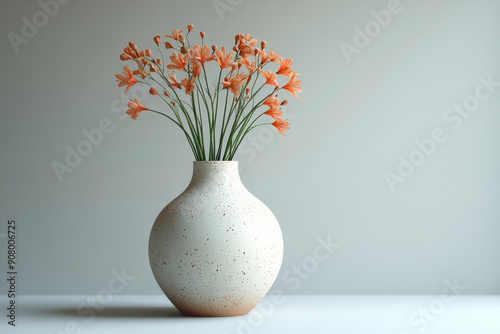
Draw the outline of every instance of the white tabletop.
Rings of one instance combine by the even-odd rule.
[[[182,316],[164,296],[100,296],[99,300],[94,296],[19,296],[16,306],[16,327],[7,325],[6,310],[3,306],[1,333],[60,334],[100,333],[113,334],[142,333],[146,334],[159,333],[197,333],[210,334],[239,333],[243,334],[258,333],[332,333],[401,334],[406,333],[473,334],[500,334],[500,296],[456,296],[445,298],[438,296],[302,296],[293,295],[268,296],[248,315],[240,317],[218,318],[201,318]],[[2,296],[2,305],[7,305],[7,298]]]

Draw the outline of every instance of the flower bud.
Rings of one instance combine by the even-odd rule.
[[[250,88],[247,88],[246,91],[246,95],[249,95],[250,91]]]
[[[212,45],[212,48],[213,52],[216,52],[218,48],[217,47],[216,45]]]
[[[235,44],[237,44],[239,42],[240,38],[240,34],[239,34],[235,36]]]
[[[288,101],[290,100],[286,99],[285,100],[281,102],[281,105],[285,106],[286,105],[290,102]]]
[[[149,91],[150,94],[153,95],[158,95],[158,91],[153,87],[151,87]]]
[[[234,46],[233,49],[233,51],[238,52],[238,50],[236,46]]]
[[[151,57],[151,50],[150,49],[146,49],[144,52],[145,55],[149,57]]]
[[[194,28],[195,27],[191,24],[187,26],[188,31],[191,32]]]
[[[173,47],[171,43],[167,42],[165,42],[165,48],[168,49],[172,49]]]
[[[187,48],[184,46],[183,45],[180,49],[181,53],[186,54],[187,54]]]
[[[129,42],[129,46],[134,50],[137,50],[137,47],[135,43],[131,42]]]
[[[170,97],[170,95],[167,90],[164,90],[164,95],[167,95],[165,96]]]
[[[261,48],[264,49],[267,45],[265,41],[262,41],[261,44]]]
[[[258,48],[254,48],[253,52],[255,54],[253,55],[258,55],[259,53],[259,49]]]
[[[156,59],[156,63],[159,65],[163,64],[162,63],[161,59]]]
[[[125,61],[131,58],[130,56],[124,53],[120,55],[120,59],[123,61]]]
[[[158,36],[155,36],[153,40],[154,40],[154,41],[159,47],[160,37],[161,39],[160,35],[156,35]]]
[[[200,33],[201,38],[203,39],[205,36],[205,34],[202,30]]]

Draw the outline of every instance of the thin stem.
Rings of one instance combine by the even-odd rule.
[[[270,123],[262,123],[248,128],[248,130],[246,130],[244,134],[237,144],[235,145],[234,149],[230,155],[229,158],[231,160],[233,159],[236,152],[239,147],[243,141],[243,140],[248,133],[255,128],[259,126],[272,124]]]
[[[219,142],[219,146],[217,154],[217,160],[219,160],[221,156],[221,152],[223,143],[223,139],[225,134],[225,127],[224,127],[226,119],[226,112],[228,100],[228,97],[229,93],[227,89],[226,91],[226,95],[224,109],[223,117],[222,122],[220,135]]]
[[[192,141],[189,135],[181,124],[175,121],[174,119],[167,115],[161,112],[155,110],[149,109],[147,110],[161,115],[166,117],[172,121],[178,126],[179,126],[184,133],[186,137],[196,159],[198,160],[197,152],[196,151]]]

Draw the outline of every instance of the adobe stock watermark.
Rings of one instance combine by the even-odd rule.
[[[99,290],[95,296],[87,297],[85,301],[81,303],[77,306],[76,313],[78,316],[85,317],[84,322],[88,324],[93,321],[98,313],[104,310],[105,307],[113,301],[113,296],[122,293],[127,286],[135,279],[135,276],[130,275],[125,272],[125,268],[121,268],[121,273],[114,269],[111,272],[112,277],[108,282],[107,287]],[[55,333],[50,332],[47,334],[79,334],[83,332],[82,325],[74,321],[71,321],[65,324],[64,329]]]
[[[244,0],[214,0],[212,3],[215,10],[220,20],[220,21],[224,21],[224,13],[229,12],[233,12],[235,8],[239,6],[243,1]]]
[[[81,139],[75,146],[75,148],[69,145],[65,146],[66,152],[65,163],[54,161],[50,164],[60,183],[63,182],[63,177],[65,173],[70,173],[82,163],[84,158],[88,156],[93,152],[94,148],[100,146],[104,139],[104,135],[112,133],[116,127],[108,117],[101,120],[96,128],[90,130],[82,129],[82,134],[85,139]]]
[[[318,270],[320,264],[328,260],[340,246],[340,244],[332,241],[330,235],[325,238],[320,237],[316,238],[317,244],[313,251],[313,254],[303,259],[299,265],[295,264],[290,268],[284,271],[282,278],[283,283],[289,285],[290,291],[296,291],[301,285],[305,281],[310,278],[312,274]],[[251,334],[264,324],[265,320],[274,314],[277,305],[284,303],[286,300],[286,296],[282,290],[274,289],[267,294],[268,298],[264,298],[255,309],[246,316],[238,318],[237,334]]]
[[[410,330],[401,331],[397,334],[411,334],[415,332],[422,333],[426,331],[431,324],[437,321],[438,317],[444,313],[452,303],[456,302],[457,299],[468,287],[459,283],[457,278],[454,278],[453,283],[446,279],[444,281],[444,287],[439,296],[434,298],[425,306],[419,308],[409,316],[408,320],[411,327]]]
[[[490,98],[500,85],[500,81],[493,80],[493,74],[489,74],[487,77],[483,76],[478,77],[478,83],[472,93],[464,98],[461,102],[455,103],[443,113],[442,118],[446,126],[435,127],[426,138],[414,140],[414,149],[405,156],[399,154],[397,168],[393,171],[385,171],[384,177],[391,191],[395,191],[397,185],[403,183],[417,171],[428,159],[432,157],[443,143],[447,141],[450,130],[445,128],[448,126],[453,130],[458,130],[462,125],[464,121],[472,116],[473,112],[477,111],[483,102]]]
[[[89,130],[85,129],[81,131],[83,138],[74,146],[68,145],[64,148],[66,149],[65,158],[62,162],[56,161],[51,162],[51,166],[59,182],[62,183],[65,175],[73,172],[77,167],[81,165],[85,158],[89,156],[93,151],[103,143],[105,136],[110,134],[116,130],[116,124],[109,118],[106,117],[101,119],[95,128]],[[147,88],[139,86],[135,86],[131,88],[129,95],[122,93],[120,97],[112,101],[110,108],[113,113],[120,113],[120,120],[128,119],[128,115],[124,112],[128,109],[127,104],[133,96],[143,101],[149,96]]]
[[[21,19],[22,25],[20,29],[20,34],[13,32],[8,32],[7,37],[13,49],[16,54],[20,51],[19,47],[23,44],[28,44],[30,40],[36,37],[40,30],[48,24],[50,20],[58,14],[62,5],[68,4],[71,0],[41,0],[37,2],[41,9],[33,14],[30,19],[24,15]]]
[[[369,46],[372,41],[380,35],[382,31],[390,25],[395,15],[399,14],[404,10],[404,6],[402,5],[400,0],[390,0],[387,4],[386,8],[378,11],[371,10],[370,13],[373,19],[364,24],[363,28],[356,26],[354,28],[354,35],[352,43],[348,43],[343,40],[339,45],[340,49],[347,62],[351,64],[353,55],[359,55],[365,48]],[[407,0],[411,2],[413,0]]]

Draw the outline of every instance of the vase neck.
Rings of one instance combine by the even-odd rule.
[[[242,184],[240,179],[237,161],[193,161],[193,173],[191,183],[191,185],[212,184],[217,184],[223,186],[229,185],[238,186]]]

